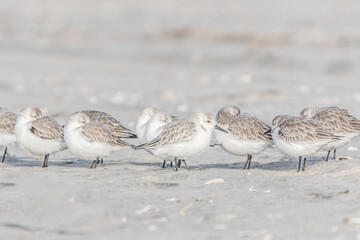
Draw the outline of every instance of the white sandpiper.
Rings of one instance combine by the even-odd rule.
[[[273,143],[270,131],[271,127],[258,119],[245,113],[241,115],[240,109],[235,106],[225,106],[218,111],[216,118],[216,123],[222,128],[228,131],[227,133],[220,131],[215,131],[215,137],[217,142],[225,151],[238,156],[247,156],[247,160],[243,169],[250,169],[251,160],[253,155],[263,151]]]
[[[48,116],[42,117],[42,113],[40,109],[36,108],[28,107],[21,111],[16,121],[15,130],[16,139],[25,150],[36,156],[45,156],[44,159],[43,168],[48,166],[49,155],[67,149],[66,145],[64,141],[64,134],[63,127],[52,118]]]
[[[137,122],[135,132],[137,136],[139,143],[142,144],[146,142],[146,130],[148,121],[150,120],[152,116],[156,114],[156,113],[160,111],[156,108],[152,107],[147,107],[149,108],[145,108],[140,115]]]
[[[163,130],[166,125],[171,123],[172,122],[173,122],[174,117],[170,116],[171,115],[159,111],[153,115],[147,123],[146,127],[145,136],[146,141],[148,142],[158,137]],[[166,158],[168,159],[163,159],[162,158],[163,162],[162,168],[164,168],[166,164],[166,161],[170,161],[170,165],[172,168],[172,163],[173,159]],[[153,154],[151,150],[152,149],[146,149],[152,154]],[[180,163],[181,165],[181,160]]]
[[[129,148],[133,148],[133,145],[123,141],[121,138],[115,135],[104,126],[103,124],[91,121],[89,117],[83,113],[79,112],[70,116],[67,120],[64,129],[64,138],[69,150],[76,156],[83,159],[89,160],[93,160],[92,164],[90,168],[95,168],[101,159],[101,163],[104,157],[108,156],[114,152],[122,149]]]
[[[148,141],[146,140],[151,138],[147,138],[146,134],[148,123],[153,116],[157,113],[160,113],[160,110],[158,108],[152,107],[147,107],[149,108],[145,108],[140,115],[137,122],[135,132],[137,136],[139,143],[142,144],[147,142]],[[148,152],[153,155],[151,149],[144,149]],[[165,167],[166,161],[165,159],[163,163],[163,168]],[[172,162],[171,160],[170,166],[172,166]]]
[[[315,121],[309,118],[286,116],[288,115],[281,115],[276,117],[275,117],[272,123],[272,129],[271,131],[273,140],[276,146],[280,152],[284,154],[295,158],[299,157],[298,171],[300,171],[301,163],[302,158],[304,158],[302,170],[305,171],[306,159],[320,150],[324,146],[329,143],[340,139],[339,137],[327,132]]]
[[[309,108],[306,108],[300,112],[300,116],[311,118],[317,122],[328,132],[338,136],[343,136],[339,140],[331,142],[323,147],[324,150],[328,151],[325,161],[328,161],[330,153],[333,149],[334,153],[333,158],[336,159],[336,151],[350,142],[356,137],[360,135],[360,121],[350,114],[349,114],[348,110],[336,107],[313,107]]]
[[[5,160],[6,155],[8,155],[8,147],[16,145],[15,127],[17,116],[16,114],[10,111],[5,108],[0,108],[0,146],[5,147],[4,152],[2,159],[2,162],[6,161]]]
[[[198,113],[182,119],[178,121],[166,125],[160,135],[151,141],[135,147],[135,149],[150,149],[154,155],[162,159],[173,159],[175,163],[175,170],[178,171],[178,160],[181,159],[184,163],[187,169],[189,170],[185,160],[191,157],[196,156],[204,152],[209,146],[214,129],[215,128],[225,131],[216,125],[214,117],[209,113]]]

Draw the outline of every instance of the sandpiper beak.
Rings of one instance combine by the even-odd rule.
[[[172,121],[178,121],[179,119],[179,117],[171,115],[172,116],[170,116]]]
[[[267,130],[265,133],[264,131],[264,135],[269,134],[267,133],[271,133],[272,129]]]
[[[224,129],[217,125],[215,125],[215,129],[221,131],[226,132],[224,133],[228,133],[228,131]]]

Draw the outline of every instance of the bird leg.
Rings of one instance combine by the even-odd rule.
[[[97,158],[97,159],[93,161],[91,166],[90,169],[95,169],[99,161],[99,158]]]
[[[247,169],[250,169],[251,159],[252,161],[252,155],[248,154],[248,165]]]
[[[185,163],[184,164],[187,170],[190,171],[190,169],[188,167],[185,159],[184,159],[181,161]],[[180,161],[180,163],[181,163],[181,162]],[[179,165],[180,167],[180,164]]]
[[[163,161],[162,169],[163,168],[165,168],[166,161]]]
[[[302,171],[305,171],[305,166],[307,158],[304,158],[303,160],[303,164]]]
[[[178,168],[182,167],[181,166],[181,161],[183,160],[179,159],[177,163],[178,164]]]
[[[298,169],[297,172],[301,171],[300,170],[302,157],[300,155],[299,157]]]
[[[173,170],[178,171],[178,162],[177,158],[174,159],[175,169]]]
[[[336,149],[334,149],[334,156],[333,158],[335,161],[336,157]]]
[[[329,150],[326,158],[325,161],[328,161],[331,150]]]
[[[5,157],[7,153],[7,147],[5,147],[4,154],[2,158],[2,162],[4,162],[5,161]]]
[[[48,163],[49,155],[48,153],[46,156],[45,154],[44,161],[42,168],[43,166],[43,168],[48,167]]]
[[[246,162],[243,168],[245,170],[247,167],[249,160],[249,154],[246,161]]]

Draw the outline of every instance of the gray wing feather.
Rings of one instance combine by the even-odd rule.
[[[52,140],[59,139],[63,139],[64,135],[63,127],[52,118],[47,116],[35,120],[31,122],[31,124],[30,131],[34,134],[42,138]]]
[[[5,112],[0,115],[0,133],[5,134],[14,134],[15,132],[15,125],[16,123],[17,115],[11,112]]]
[[[136,138],[136,134],[131,130],[126,128],[116,119],[109,114],[104,112],[96,111],[87,110],[83,111],[80,111],[85,114],[89,117],[91,121],[99,123],[101,123],[110,131],[115,135],[122,138]]]
[[[327,140],[338,140],[341,138],[332,134],[323,129],[318,123],[311,119],[299,118],[291,118],[285,120],[279,125],[280,129],[279,135],[287,141],[290,142],[312,141],[316,141],[320,139]]]
[[[190,139],[193,133],[196,126],[194,122],[188,121],[181,121],[177,122],[171,123],[165,126],[164,129],[157,138],[153,139],[153,140],[146,143],[140,145],[135,148],[136,149],[150,148],[160,146],[177,143],[180,142],[185,142]]]
[[[100,124],[96,123],[90,123],[82,127],[82,130],[83,134],[89,141],[94,142],[98,142],[105,143],[109,144],[113,146],[120,146],[126,148],[131,148],[134,146],[124,141],[123,141],[118,137],[111,133],[107,128]]]
[[[272,140],[271,134],[269,130],[271,129],[271,127],[257,118],[249,116],[250,115],[240,115],[239,117],[232,121],[229,125],[228,130],[236,137],[243,140],[255,140],[259,139],[264,140]]]

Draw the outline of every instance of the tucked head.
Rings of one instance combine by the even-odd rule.
[[[160,112],[159,109],[152,107],[147,107],[149,108],[145,108],[142,112],[139,118],[140,119],[142,119],[147,122],[152,116],[159,112]]]
[[[79,112],[72,115],[67,119],[66,124],[71,124],[77,126],[83,126],[91,122],[90,118],[85,114],[80,112]]]
[[[279,115],[275,117],[272,122],[272,126],[274,127],[279,126],[282,122],[290,117],[289,115]]]
[[[303,109],[300,113],[300,116],[304,117],[311,118],[320,111],[321,111],[322,108],[320,107],[311,107]]]
[[[204,130],[210,129],[212,130],[214,129],[225,132],[229,132],[228,131],[222,128],[217,125],[215,119],[211,113],[197,113],[199,114],[195,114],[194,116],[196,120]]]
[[[149,121],[149,122],[153,123],[155,122],[159,124],[164,125],[172,122],[172,117],[169,115],[165,113],[161,112],[157,112],[157,113],[153,115]]]
[[[19,115],[29,120],[30,121],[32,121],[42,117],[42,113],[40,109],[39,108],[27,107],[21,111]]]
[[[216,129],[224,132],[228,132],[226,130],[222,128],[217,125],[216,124],[215,119],[211,113],[198,113],[194,115],[193,116],[193,117],[198,124],[205,130],[212,129],[210,130]]]
[[[219,110],[216,117],[216,121],[220,124],[226,124],[227,122],[233,120],[231,119],[237,116],[241,113],[239,108],[235,106],[231,105],[229,105],[224,107]]]
[[[199,124],[207,126],[215,126],[215,120],[213,116],[211,115],[213,114],[207,113],[198,113],[194,115],[194,117]]]

